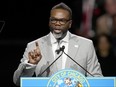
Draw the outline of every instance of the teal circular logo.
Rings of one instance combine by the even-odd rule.
[[[47,87],[90,87],[90,86],[87,80],[84,75],[83,75],[79,72],[75,71],[77,70],[67,69],[63,69],[65,70],[61,70],[56,73],[52,76],[50,78],[48,82]]]

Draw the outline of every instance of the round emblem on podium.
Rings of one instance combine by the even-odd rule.
[[[58,72],[51,76],[48,82],[47,87],[90,87],[90,86],[85,76],[83,75],[79,72],[75,70],[69,69],[65,69],[58,71]]]

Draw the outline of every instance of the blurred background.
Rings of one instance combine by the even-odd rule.
[[[116,76],[116,62],[115,64],[116,56],[116,6],[116,0],[41,0],[37,1],[33,0],[3,0],[5,1],[0,1],[0,61],[1,71],[0,69],[2,79],[1,83],[5,86],[12,87],[16,87],[13,83],[13,74],[15,70],[16,70],[25,50],[27,43],[31,41],[41,37],[49,33],[48,20],[49,22],[49,13],[52,7],[53,6],[61,2],[63,2],[67,4],[72,10],[73,14],[73,24],[71,29],[69,30],[73,33],[84,37],[93,40],[95,48],[98,58],[99,62],[100,62],[104,77],[105,76]]]

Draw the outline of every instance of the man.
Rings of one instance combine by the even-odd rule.
[[[44,77],[53,75],[53,74],[59,70],[69,68],[74,69],[80,72],[85,75],[90,76],[92,76],[89,74],[83,69],[74,62],[68,57],[64,54],[63,54],[61,58],[55,62],[52,65],[52,66],[43,73],[42,73],[58,56],[56,58],[56,54],[59,54],[63,52],[58,53],[57,46],[61,46],[59,47],[65,46],[64,52],[71,56],[72,58],[87,70],[94,76],[102,76],[100,65],[98,62],[95,51],[93,45],[92,41],[76,35],[72,34],[67,30],[71,28],[72,20],[72,12],[70,8],[66,5],[64,3],[60,3],[52,8],[49,21],[50,33],[47,35],[31,42],[27,44],[27,47],[22,58],[18,68],[17,69],[14,73],[13,80],[15,84],[19,85],[20,79],[20,77],[27,76],[33,76],[35,72],[36,77],[37,76],[44,76]],[[59,64],[59,61],[60,59],[62,60]],[[63,65],[60,67],[58,66]]]

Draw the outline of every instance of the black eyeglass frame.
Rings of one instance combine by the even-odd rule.
[[[62,19],[50,18],[50,22],[53,24],[57,23],[58,22],[62,25],[64,25],[72,19],[66,19],[62,18]]]

